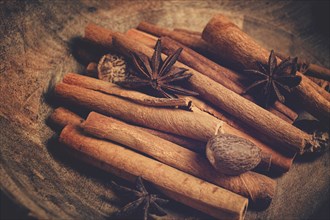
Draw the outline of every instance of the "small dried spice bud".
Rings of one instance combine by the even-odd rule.
[[[127,75],[126,67],[126,63],[125,59],[121,56],[120,56],[113,54],[106,54],[100,59],[97,69],[98,67],[98,78],[102,80],[114,83],[124,81]]]
[[[254,168],[260,163],[261,159],[261,151],[256,145],[249,141],[237,136],[228,134],[218,134],[210,139],[207,144],[206,149],[206,154],[208,159],[213,166],[218,172],[229,175],[238,175]]]

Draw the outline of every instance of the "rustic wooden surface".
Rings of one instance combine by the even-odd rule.
[[[68,157],[52,136],[56,135],[46,124],[46,118],[53,111],[53,106],[47,102],[47,92],[66,72],[80,72],[83,68],[72,56],[70,50],[70,39],[83,35],[84,26],[88,23],[92,22],[117,31],[123,31],[135,26],[143,20],[169,27],[188,28],[200,31],[213,14],[220,12],[230,16],[238,25],[268,48],[298,55],[329,67],[329,41],[325,36],[314,31],[315,26],[310,2],[285,1],[281,2],[251,1],[101,1],[62,1],[58,0],[49,2],[29,1],[0,1],[0,74],[0,177],[0,189],[29,211],[30,215],[40,218],[81,219],[103,219],[122,204],[110,189],[109,183],[114,177]],[[277,177],[278,185],[276,197],[268,210],[259,212],[249,210],[245,219],[309,219],[328,201],[329,191],[329,152],[321,155],[298,157],[291,171],[281,177]],[[204,219],[208,217],[174,202],[168,209],[177,217],[195,219]]]

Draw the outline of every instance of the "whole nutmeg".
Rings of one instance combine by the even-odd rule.
[[[124,57],[114,54],[105,54],[100,60],[97,67],[98,74],[98,78],[102,80],[114,83],[122,81],[126,78],[127,74],[127,66]]]
[[[206,155],[208,159],[213,166],[218,172],[229,175],[238,175],[254,168],[260,163],[261,159],[261,151],[256,145],[249,141],[240,137],[234,135],[228,134],[219,134],[212,137],[208,142],[206,148]]]

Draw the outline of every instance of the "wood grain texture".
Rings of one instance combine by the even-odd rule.
[[[118,207],[108,183],[113,177],[104,172],[67,157],[65,153],[59,151],[58,143],[49,139],[55,134],[44,122],[53,109],[46,100],[47,91],[68,72],[82,72],[82,66],[70,55],[70,41],[73,37],[82,36],[86,24],[92,22],[117,31],[125,31],[136,26],[142,20],[168,27],[187,28],[200,32],[209,19],[218,12],[228,15],[246,32],[251,35],[267,49],[273,49],[293,55],[297,55],[316,63],[329,67],[329,42],[326,37],[314,32],[313,20],[309,2],[285,1],[281,2],[255,1],[176,1],[174,5],[169,1],[100,1],[75,0],[71,1],[50,1],[46,2],[30,1],[26,2],[16,1],[0,1],[0,72],[0,143],[0,188],[20,204],[28,208],[33,216],[40,218],[83,219],[92,216],[96,219],[103,219]],[[324,204],[329,194],[329,152],[320,156],[299,158],[290,172],[277,179],[278,185],[277,193],[269,209],[263,212],[249,211],[245,219],[307,219]],[[176,204],[169,207],[174,216],[205,220],[206,216],[186,207]]]

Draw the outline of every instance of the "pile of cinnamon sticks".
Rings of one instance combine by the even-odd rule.
[[[243,219],[247,208],[248,200],[253,207],[268,207],[274,195],[276,184],[274,180],[257,172],[261,170],[283,172],[288,171],[296,154],[317,149],[322,145],[315,136],[308,134],[292,125],[298,114],[281,102],[275,102],[268,110],[258,106],[254,97],[242,93],[246,87],[245,81],[247,77],[241,74],[240,69],[250,68],[256,60],[263,63],[267,61],[268,52],[260,46],[222,15],[216,15],[207,25],[202,34],[180,29],[171,30],[144,22],[140,23],[137,29],[130,29],[123,35],[90,23],[85,29],[85,39],[129,58],[131,52],[142,53],[151,58],[157,37],[161,38],[164,58],[179,48],[183,50],[175,66],[186,68],[192,75],[188,85],[200,94],[196,97],[181,96],[177,99],[158,98],[136,91],[125,89],[115,84],[91,77],[73,73],[66,74],[62,82],[57,84],[54,90],[55,97],[65,105],[86,109],[90,112],[86,119],[63,107],[57,108],[51,116],[51,121],[62,128],[60,142],[71,148],[87,162],[132,182],[139,175],[169,197],[220,219]],[[218,133],[231,134],[247,139],[259,147],[265,156],[255,171],[249,171],[238,176],[228,176],[216,172],[205,157],[205,146],[210,137]],[[300,73],[303,79],[301,84],[294,90],[294,94],[314,116],[321,120],[328,120],[330,108],[330,94]],[[89,75],[97,76],[97,64],[91,63],[87,68]],[[213,61],[218,59],[234,66],[230,69]]]

